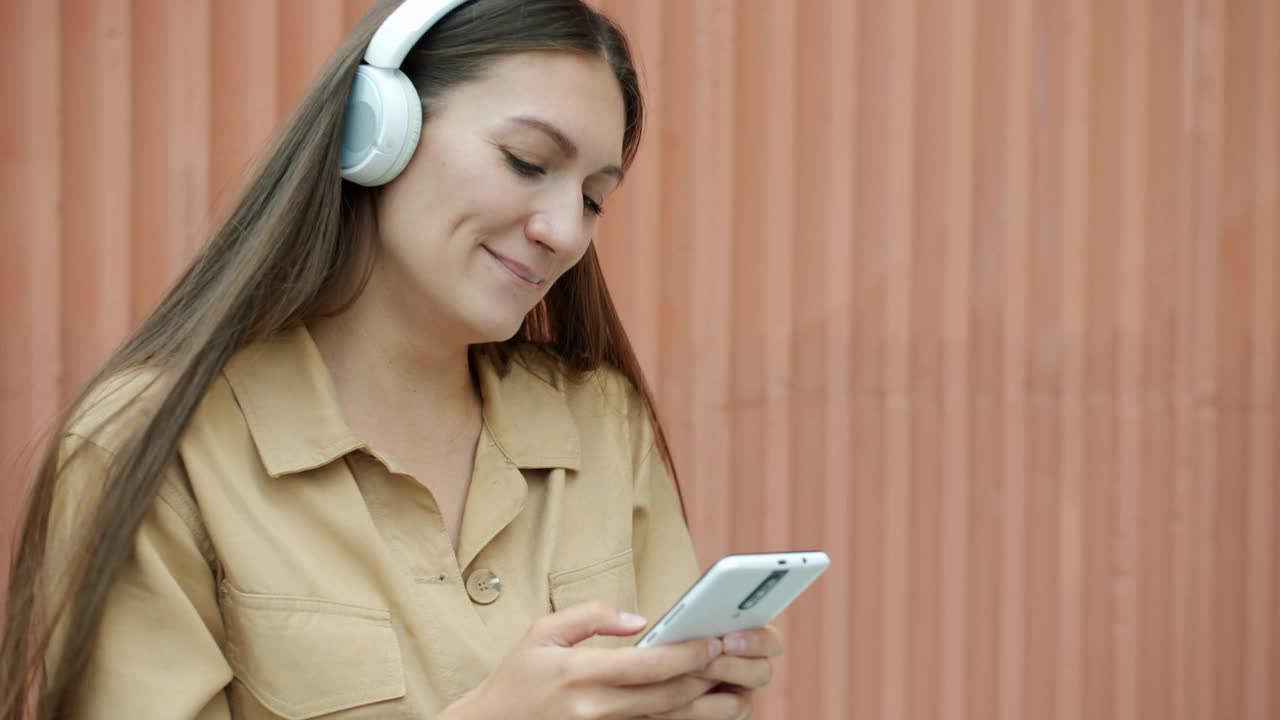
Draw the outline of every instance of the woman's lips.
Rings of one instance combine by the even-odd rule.
[[[541,285],[544,278],[525,265],[513,259],[494,251],[486,246],[482,246],[486,252],[513,276],[520,283],[529,287],[537,287]]]

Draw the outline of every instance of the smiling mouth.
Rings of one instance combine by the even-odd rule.
[[[511,259],[497,253],[482,245],[481,247],[520,284],[527,287],[535,288],[540,286],[544,279],[529,268]]]

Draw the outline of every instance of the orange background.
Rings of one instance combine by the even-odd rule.
[[[652,111],[647,142],[598,239],[613,289],[661,399],[704,565],[726,551],[824,547],[836,566],[782,621],[792,643],[757,718],[1273,720],[1280,716],[1280,238],[1280,0],[605,0],[638,46]],[[3,240],[0,249],[0,442],[5,528],[11,527],[27,475],[14,464],[49,417],[149,307],[204,237],[248,163],[367,0],[6,0],[0,9]]]

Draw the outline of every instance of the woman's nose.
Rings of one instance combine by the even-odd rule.
[[[585,217],[581,192],[570,195],[562,193],[553,202],[549,202],[531,215],[526,225],[525,231],[528,238],[545,246],[555,254],[571,254],[577,251],[586,236]]]

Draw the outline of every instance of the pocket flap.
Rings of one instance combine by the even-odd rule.
[[[601,601],[620,611],[637,612],[637,598],[634,567],[631,548],[604,560],[579,568],[549,574],[549,585],[553,610],[559,611],[580,603],[595,600]],[[598,636],[589,639],[582,644],[589,646],[620,646],[632,643],[635,638],[618,638]]]
[[[303,720],[347,709],[402,697],[407,693],[398,643],[388,610],[312,598],[244,593],[224,581],[220,587],[227,634],[226,656],[238,680],[268,710],[288,720]]]

